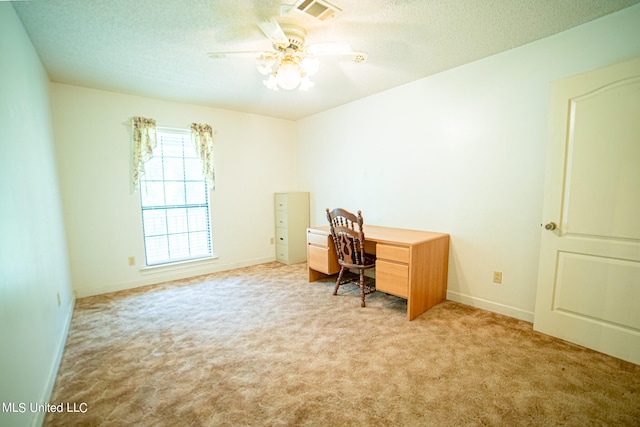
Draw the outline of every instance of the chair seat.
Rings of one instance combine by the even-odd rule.
[[[352,269],[362,268],[366,269],[373,268],[375,267],[376,257],[376,255],[372,254],[365,253],[365,257],[364,262],[363,264],[354,264],[343,262],[342,260],[338,259],[339,264],[347,268],[354,268]]]

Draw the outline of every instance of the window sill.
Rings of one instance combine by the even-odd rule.
[[[202,258],[172,263],[153,266],[148,266],[140,269],[141,274],[145,275],[156,274],[185,270],[200,266],[205,265],[213,261],[217,261],[218,257],[213,255],[212,257]]]

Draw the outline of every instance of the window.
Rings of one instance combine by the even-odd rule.
[[[212,255],[210,225],[208,189],[202,173],[201,163],[191,141],[190,132],[186,130],[170,130],[157,128],[157,144],[151,159],[145,163],[145,172],[140,181],[140,191],[146,264],[150,266],[207,257]]]

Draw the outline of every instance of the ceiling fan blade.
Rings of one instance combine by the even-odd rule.
[[[270,41],[276,46],[280,47],[285,48],[289,45],[289,41],[287,36],[286,36],[279,23],[273,17],[268,20],[263,21],[257,24],[259,27]]]
[[[235,52],[212,52],[207,54],[210,58],[217,59],[231,57],[240,57],[257,58],[260,56],[264,56],[269,57],[274,56],[274,58],[277,54],[276,52],[266,51],[239,51]]]
[[[310,45],[305,48],[305,53],[315,56],[351,56],[355,62],[362,62],[366,60],[368,55],[365,52],[353,51],[350,45],[346,43],[336,42],[329,42],[325,43],[319,43]]]

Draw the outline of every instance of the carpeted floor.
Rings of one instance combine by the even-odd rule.
[[[306,263],[289,266],[271,263],[174,282],[77,300],[65,351],[50,403],[86,404],[85,413],[48,413],[44,424],[50,426],[435,426],[640,426],[640,367],[533,331],[531,324],[448,301],[437,306],[410,323],[406,318],[406,301],[377,292],[367,297],[367,308],[360,308],[356,287],[332,297],[333,281],[307,283]]]

